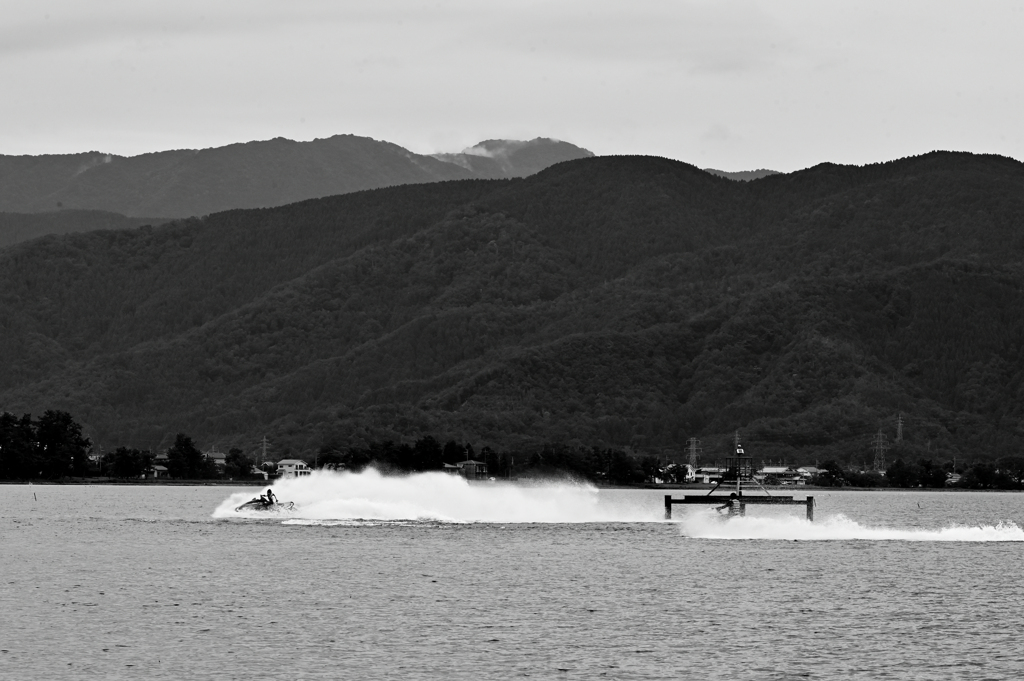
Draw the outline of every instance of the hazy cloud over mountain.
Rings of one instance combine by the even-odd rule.
[[[1024,107],[1024,9],[1017,3],[902,2],[815,3],[801,2],[562,2],[537,4],[468,2],[352,2],[94,3],[9,1],[0,32],[0,76],[5,88],[0,154],[70,153],[98,149],[125,156],[161,149],[219,147],[240,139],[288,138],[307,141],[345,131],[394,142],[424,156],[464,148],[489,137],[529,140],[540,135],[583,142],[597,154],[651,154],[680,159],[703,167],[799,169],[824,161],[862,164],[945,148],[1024,157],[1024,137],[1017,120]]]

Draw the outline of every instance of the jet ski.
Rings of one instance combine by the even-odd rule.
[[[250,500],[235,508],[236,512],[250,511],[269,512],[277,512],[294,510],[295,506],[293,502],[282,502],[273,497],[261,496]]]

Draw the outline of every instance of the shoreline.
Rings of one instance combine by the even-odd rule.
[[[87,478],[62,480],[0,481],[0,485],[40,485],[47,486],[80,485],[138,486],[226,486],[259,487],[272,485],[275,480],[144,480],[88,479]]]
[[[28,481],[0,480],[0,485],[32,485],[51,486],[74,485],[135,486],[194,486],[271,487],[277,480],[131,480],[76,478],[61,480],[36,480]],[[863,492],[877,491],[882,492],[977,492],[986,493],[995,492],[1020,493],[1024,490],[1006,489],[983,489],[948,487],[939,488],[863,487],[823,487],[808,485],[797,486],[765,486],[765,490],[774,493],[786,493],[846,491]],[[701,492],[710,491],[715,486],[708,484],[648,483],[633,485],[614,485],[586,482],[599,489],[627,489],[662,490],[670,492],[686,491]],[[521,479],[515,482],[543,482],[536,479],[531,480]],[[731,491],[723,486],[718,489],[726,492]]]
[[[786,492],[790,493],[811,492],[851,491],[864,492],[876,491],[893,492],[1007,492],[1016,493],[1024,490],[1006,489],[987,489],[948,487],[934,488],[912,487],[855,487],[851,486],[835,487],[827,487],[808,485],[801,485],[797,486],[764,486],[766,490],[772,492]],[[715,486],[701,483],[692,485],[667,483],[665,484],[649,484],[626,486],[596,485],[600,488],[623,489],[680,490],[709,491]],[[719,491],[730,492],[728,488],[721,486]]]

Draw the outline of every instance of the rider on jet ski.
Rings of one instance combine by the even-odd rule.
[[[287,510],[293,510],[295,505],[291,502],[282,503],[274,494],[269,487],[266,492],[237,507],[235,511],[250,510],[264,510],[268,511]]]

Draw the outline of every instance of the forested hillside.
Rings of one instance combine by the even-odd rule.
[[[481,143],[475,155],[453,154],[442,158],[416,154],[394,144],[351,135],[340,135],[301,143],[281,138],[208,149],[168,151],[125,157],[96,152],[77,154],[37,156],[0,156],[0,211],[30,213],[72,208],[110,211],[133,217],[156,216],[171,218],[199,216],[230,209],[278,206],[303,200],[390,186],[458,179],[488,179],[527,175],[560,161],[590,156],[590,152],[570,144],[547,139],[520,142],[503,140]]]
[[[779,174],[778,171],[766,169],[760,169],[748,171],[724,171],[711,168],[705,168],[704,170],[709,173],[715,175],[738,181],[748,181],[765,177],[770,175]]]
[[[560,163],[526,179],[461,181],[380,189],[258,210],[235,210],[156,227],[53,236],[0,251],[0,409],[17,413],[68,410],[98,446],[167,447],[178,431],[191,434],[201,446],[250,448],[265,434],[282,455],[360,446],[389,439],[410,443],[426,434],[501,450],[560,446],[626,448],[659,456],[681,452],[688,437],[701,438],[707,458],[720,456],[737,428],[756,457],[802,464],[832,458],[854,464],[871,460],[870,439],[880,430],[894,440],[898,414],[906,425],[888,457],[983,460],[1020,452],[1024,439],[1024,165],[1001,157],[937,153],[862,168],[829,165],[738,183],[678,162],[648,157],[599,157]]]
[[[150,226],[168,221],[160,218],[129,218],[116,213],[92,210],[63,210],[41,213],[0,213],[0,248],[48,234],[62,234],[109,229],[122,229],[150,224]]]

